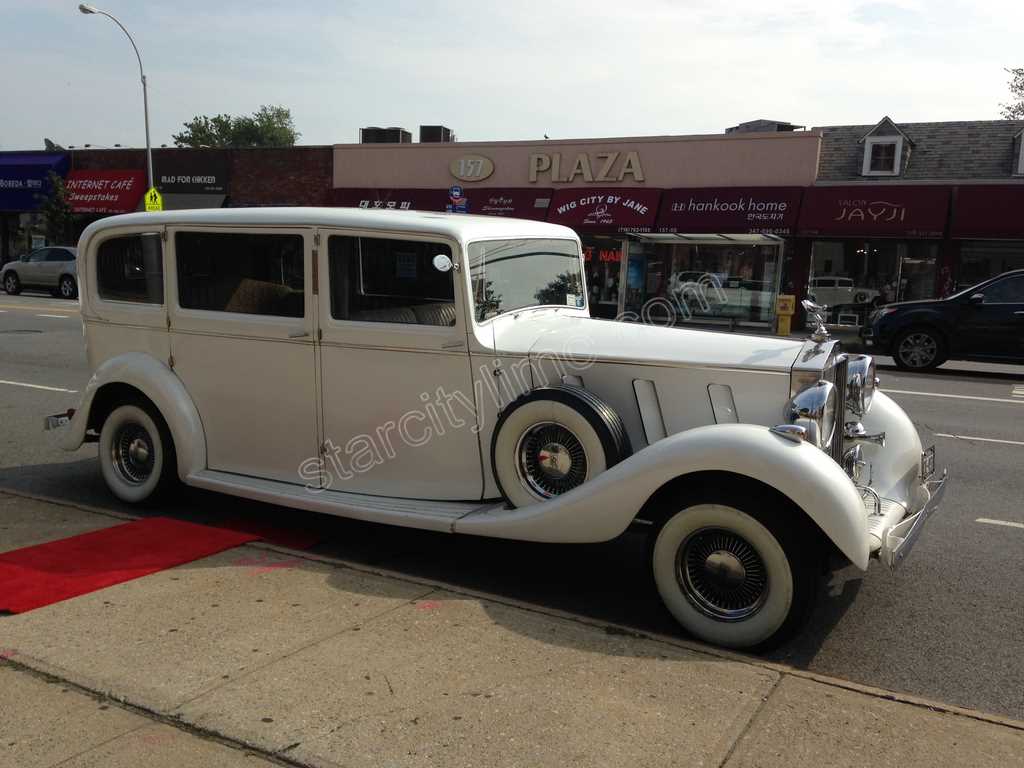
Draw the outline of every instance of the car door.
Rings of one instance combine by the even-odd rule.
[[[316,313],[312,290],[312,228],[207,228],[184,226],[168,227],[170,257],[167,298],[173,367],[196,405],[205,430],[208,469],[319,487],[317,400],[315,351]]]
[[[40,248],[30,253],[25,261],[18,268],[18,275],[23,285],[30,285],[35,286],[43,284],[45,280],[45,275],[46,259],[50,249],[48,248]]]
[[[964,341],[963,350],[965,355],[1024,360],[1024,273],[999,279],[974,292],[966,301],[961,314],[961,328]],[[975,299],[980,293],[982,300]]]
[[[59,278],[64,272],[69,256],[68,252],[60,248],[49,248],[44,265],[45,272],[43,282],[48,287],[57,287],[59,283]]]
[[[482,498],[482,478],[473,387],[468,353],[464,289],[455,269],[440,271],[432,263],[439,254],[459,263],[459,244],[427,235],[373,233],[320,229],[319,240],[320,377],[325,487],[331,490],[420,499],[465,500]]]

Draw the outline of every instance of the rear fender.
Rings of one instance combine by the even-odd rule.
[[[124,384],[135,388],[152,401],[164,419],[171,433],[177,456],[179,478],[184,478],[206,467],[206,445],[203,425],[195,405],[181,381],[166,364],[144,353],[130,352],[106,360],[97,368],[86,387],[79,407],[60,438],[60,445],[65,450],[72,451],[78,449],[83,443],[97,393],[108,384]]]
[[[719,424],[677,433],[641,450],[581,486],[557,498],[518,509],[485,509],[457,520],[454,532],[544,542],[598,542],[613,539],[627,528],[653,494],[670,481],[696,472],[726,472],[751,478],[778,490],[808,515],[851,563],[866,571],[869,555],[866,515],[861,496],[841,467],[823,452],[807,443],[795,443],[771,433],[767,427],[748,424]]]

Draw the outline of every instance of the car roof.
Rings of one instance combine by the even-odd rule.
[[[89,225],[81,236],[83,240],[96,233],[110,228],[128,226],[198,225],[207,226],[306,226],[378,229],[401,232],[437,234],[465,241],[474,239],[516,237],[577,238],[576,233],[570,228],[550,223],[503,217],[435,212],[326,207],[260,207],[248,208],[207,209],[124,214],[105,218]]]

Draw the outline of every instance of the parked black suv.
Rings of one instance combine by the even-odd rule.
[[[950,359],[1024,363],[1024,269],[1008,272],[959,292],[945,299],[903,302],[880,307],[869,315],[861,333],[865,346],[880,354],[890,354],[901,369],[922,370],[931,369]]]

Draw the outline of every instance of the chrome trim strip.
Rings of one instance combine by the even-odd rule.
[[[940,506],[945,492],[948,476],[948,470],[944,470],[938,479],[925,482],[923,487],[929,492],[929,499],[919,511],[893,527],[887,532],[880,556],[883,562],[893,571],[904,561],[919,537],[928,519]]]

